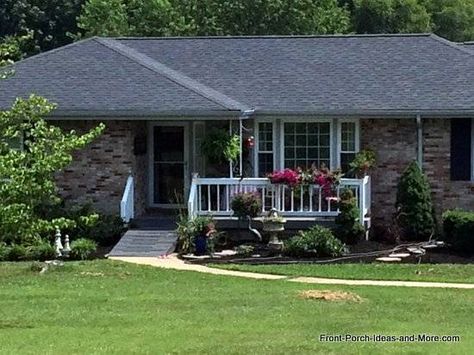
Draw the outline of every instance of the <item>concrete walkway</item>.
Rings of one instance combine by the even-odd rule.
[[[474,284],[456,283],[432,282],[402,281],[363,280],[337,279],[313,277],[297,277],[280,275],[257,273],[228,270],[212,268],[203,265],[191,264],[186,263],[174,254],[159,258],[151,257],[111,257],[108,259],[116,260],[138,264],[177,270],[193,271],[217,275],[233,276],[253,279],[276,280],[284,280],[292,282],[311,284],[339,285],[362,286],[384,286],[407,287],[438,288],[474,289]]]

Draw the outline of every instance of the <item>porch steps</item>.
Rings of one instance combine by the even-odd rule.
[[[139,230],[128,230],[114,247],[109,254],[109,256],[147,257],[157,257],[169,254],[174,251],[177,240],[177,233],[173,230],[155,230],[157,229],[147,230],[141,229]]]

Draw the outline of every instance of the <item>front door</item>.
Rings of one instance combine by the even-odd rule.
[[[153,186],[152,205],[159,207],[175,207],[182,206],[184,202],[186,183],[187,158],[186,145],[186,125],[155,125],[153,128]]]

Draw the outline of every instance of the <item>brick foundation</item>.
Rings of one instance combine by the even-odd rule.
[[[57,182],[62,196],[68,201],[73,201],[79,203],[92,202],[96,208],[107,213],[119,214],[120,203],[129,173],[133,172],[135,179],[135,214],[140,215],[144,210],[146,205],[147,167],[146,155],[133,155],[134,138],[138,135],[146,135],[146,123],[142,121],[107,121],[104,133],[84,149],[75,153],[73,163],[62,172],[57,174]],[[97,121],[60,121],[54,123],[66,130],[74,129],[78,132],[84,132],[97,125]]]

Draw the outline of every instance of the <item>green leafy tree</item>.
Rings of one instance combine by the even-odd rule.
[[[420,1],[416,0],[354,0],[354,10],[353,14],[354,26],[357,33],[400,33],[423,32],[428,32],[432,29],[431,17],[426,8]]]
[[[17,99],[11,110],[0,112],[0,240],[18,244],[32,243],[40,238],[42,234],[53,231],[57,227],[64,228],[71,225],[71,221],[64,218],[49,219],[40,217],[42,206],[58,204],[60,200],[54,178],[55,174],[71,163],[73,152],[84,147],[100,134],[104,128],[102,124],[83,135],[79,135],[73,131],[65,133],[58,127],[50,124],[44,119],[55,107],[45,99],[33,95],[28,99]],[[22,140],[24,149],[14,149],[11,143],[16,140]]]
[[[130,26],[128,21],[127,6],[126,2],[123,0],[88,0],[86,4],[83,5],[81,13],[77,20],[78,27],[83,30],[86,36],[92,36],[96,35],[105,36],[125,36],[130,34]]]
[[[434,24],[434,32],[439,35],[450,40],[459,42],[473,40],[474,38],[474,0],[429,0],[426,5],[430,10]]]
[[[0,3],[0,37],[11,36],[22,36],[32,31],[35,47],[28,47],[28,54],[51,49],[70,43],[72,39],[68,34],[79,32],[76,23],[76,18],[79,14],[81,10],[81,6],[86,0],[2,0]]]
[[[181,35],[247,35],[280,34],[312,34],[343,33],[349,31],[350,17],[346,8],[339,6],[337,0],[302,0],[298,1],[284,0],[168,0],[88,0],[84,5],[78,21],[79,27],[85,31],[86,35],[125,35],[146,36]]]
[[[412,162],[403,173],[398,184],[396,200],[396,221],[402,233],[401,237],[407,240],[427,240],[432,236],[436,228],[436,224],[431,194],[431,190],[427,179],[424,175],[416,162]]]

